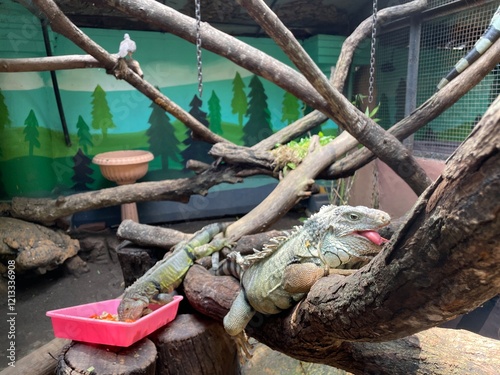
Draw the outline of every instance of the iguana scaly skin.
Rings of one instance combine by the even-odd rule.
[[[453,79],[457,77],[462,72],[480,57],[500,36],[500,5],[493,16],[488,28],[478,41],[476,42],[474,46],[466,55],[466,56],[459,60],[452,70],[441,80],[437,86],[438,91],[445,86]]]
[[[320,211],[308,219],[302,227],[297,227],[293,233],[288,236],[276,238],[273,244],[264,247],[263,251],[244,257],[234,251],[231,255],[241,267],[242,272],[240,279],[242,289],[233,303],[230,310],[224,319],[224,327],[231,336],[241,334],[256,311],[265,314],[275,314],[289,308],[304,297],[314,283],[320,278],[330,273],[334,269],[348,269],[357,268],[367,263],[381,250],[381,245],[386,241],[375,231],[390,223],[390,216],[382,211],[365,207],[335,206],[322,206]]]
[[[189,268],[193,265],[194,261],[222,249],[223,247],[228,246],[228,242],[224,238],[212,240],[214,237],[225,230],[226,224],[215,223],[207,226],[196,232],[189,241],[178,244],[168,256],[158,262],[133,284],[126,289],[118,308],[118,316],[121,321],[138,319],[143,315],[148,312],[148,307],[150,303],[166,304],[172,300],[171,292],[181,284]]]

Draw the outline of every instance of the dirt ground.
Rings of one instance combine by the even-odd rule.
[[[88,271],[78,276],[69,274],[62,267],[42,275],[16,275],[16,330],[15,345],[17,361],[54,338],[50,319],[45,315],[47,311],[86,303],[115,298],[123,292],[124,285],[122,272],[115,251],[111,249],[99,249],[92,251],[82,249],[79,254],[87,263]],[[4,353],[9,347],[6,298],[0,304],[1,310],[4,315],[0,320],[0,347]],[[305,212],[294,212],[289,214],[275,225],[272,229],[289,229],[296,225],[300,225],[299,219],[304,216]],[[210,221],[193,221],[164,225],[192,234]],[[286,366],[296,367],[300,373],[304,373],[302,362],[291,363],[287,361]],[[108,241],[111,245],[120,243],[114,236],[114,230],[108,233]],[[0,361],[0,370],[6,367],[8,362],[6,355],[2,355]],[[248,374],[257,374],[262,370],[254,366],[251,372],[249,368]],[[231,221],[235,218],[222,218],[214,221]],[[260,357],[270,355],[261,353],[266,349],[259,348]],[[103,236],[102,232],[97,232],[96,237]],[[276,364],[276,359],[270,362]]]

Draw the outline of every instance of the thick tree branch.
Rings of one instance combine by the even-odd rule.
[[[339,92],[343,91],[344,85],[353,59],[354,53],[356,49],[362,41],[371,35],[373,18],[371,16],[362,22],[350,36],[344,42],[337,62],[332,84]],[[396,19],[401,19],[409,16],[415,13],[419,13],[427,8],[428,0],[415,0],[407,3],[382,9],[377,12],[377,28],[380,29],[383,25]]]
[[[161,200],[182,201],[187,201],[192,194],[206,195],[209,188],[223,182],[232,183],[241,182],[240,178],[236,176],[237,170],[225,167],[218,167],[190,178],[152,182],[143,182],[130,185],[125,185],[62,197],[55,199],[36,199],[20,197],[13,197],[11,207],[11,216],[21,219],[49,224],[57,219],[82,211],[104,207],[114,206],[125,203]]]
[[[118,78],[126,81],[153,101],[182,122],[187,126],[196,134],[198,138],[211,143],[224,142],[228,141],[212,132],[192,116],[150,84],[143,79],[125,64],[121,64],[119,59],[114,55],[110,54],[86,35],[71,22],[60,10],[54,1],[50,0],[34,0],[35,5],[44,13],[50,23],[53,30],[66,37],[78,46],[94,57]]]
[[[103,64],[96,60],[93,56],[87,55],[66,55],[64,56],[55,56],[35,58],[4,59],[0,59],[0,72],[21,72],[44,71],[68,69],[100,68],[102,68]]]
[[[387,375],[418,374],[448,375],[452,373],[459,375],[480,374],[496,374],[500,361],[500,341],[485,338],[469,332],[434,328],[401,339],[379,343],[369,342],[353,342],[329,339],[331,333],[326,326],[316,325],[314,334],[307,337],[301,337],[300,341],[293,337],[288,337],[290,329],[283,330],[283,326],[288,327],[291,321],[298,323],[293,319],[294,309],[277,316],[268,317],[258,316],[250,322],[247,333],[274,349],[301,360],[325,364],[343,369],[356,374],[378,373],[382,367]],[[200,312],[222,322],[239,290],[239,281],[229,276],[214,276],[201,266],[195,265],[188,272],[184,280],[184,291],[191,305]]]
[[[434,119],[455,103],[475,86],[500,63],[500,40],[497,40],[470,68],[465,70],[461,74],[442,89],[437,92],[409,115],[390,128],[388,131],[399,139],[403,140]],[[349,159],[344,159],[335,163],[322,174],[322,177],[335,179],[351,175],[358,169],[376,158],[366,147],[351,154]]]
[[[268,6],[261,0],[237,0],[248,12],[282,49],[310,82],[326,100],[330,108],[329,116],[375,154],[407,182],[418,196],[431,184],[431,181],[407,148],[402,145],[392,134],[388,133],[367,116],[357,109],[339,92],[334,88],[292,34]]]
[[[471,135],[451,158],[441,177],[429,188],[416,205],[410,218],[393,238],[388,246],[368,265],[351,276],[341,280],[337,277],[328,277],[318,280],[303,302],[287,313],[258,320],[247,329],[249,333],[268,345],[298,358],[338,365],[334,360],[336,351],[346,349],[351,356],[353,350],[363,352],[369,349],[378,351],[377,344],[347,343],[357,341],[380,341],[395,340],[429,328],[471,310],[500,292],[500,203],[497,199],[500,193],[500,96],[492,105]],[[189,299],[203,298],[203,293],[188,294],[191,284],[184,288]],[[233,295],[218,300],[225,309],[231,302]],[[216,287],[217,279],[204,283],[204,288]],[[500,351],[500,343],[494,342],[489,350]],[[202,306],[201,302],[191,301],[194,306]],[[189,273],[186,282],[190,284]],[[426,348],[423,344],[418,350]]]

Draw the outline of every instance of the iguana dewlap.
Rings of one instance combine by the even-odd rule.
[[[330,273],[332,269],[350,269],[357,268],[369,262],[381,249],[381,245],[386,241],[375,231],[389,224],[390,216],[382,211],[365,207],[337,206],[323,206],[320,211],[308,219],[302,227],[298,227],[290,235],[276,238],[273,243],[264,247],[263,251],[244,257],[237,253],[231,254],[241,268],[243,274],[240,274],[241,290],[224,319],[224,327],[230,335],[235,336],[242,332],[255,313],[275,314],[289,308],[304,297],[314,283],[320,278]]]

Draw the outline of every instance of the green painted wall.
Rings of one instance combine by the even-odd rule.
[[[114,185],[102,177],[97,167],[91,163],[92,156],[102,152],[123,149],[147,149],[154,153],[155,157],[144,180],[156,180],[191,175],[184,167],[186,159],[193,158],[210,162],[206,155],[209,145],[201,142],[192,142],[189,136],[190,131],[180,122],[163,111],[125,82],[118,80],[101,69],[58,70],[57,75],[65,115],[72,145],[68,147],[65,143],[49,72],[15,73],[0,73],[0,199],[8,199],[15,196],[52,196]],[[225,59],[207,51],[203,51],[203,96],[197,97],[197,71],[195,46],[170,34],[128,31],[138,46],[133,58],[140,62],[146,79],[215,132],[238,144],[250,146],[301,117],[304,110],[303,103],[276,86]],[[13,5],[2,17],[0,29],[0,58],[13,58],[46,56],[39,21],[20,7]],[[316,37],[305,44],[324,67],[329,58],[335,63],[341,39]],[[116,53],[126,31],[87,29],[83,31],[112,54]],[[65,38],[49,31],[53,55],[84,54],[81,50]],[[241,38],[247,43],[290,65],[288,59],[272,40]],[[326,134],[336,134],[336,124],[328,122],[320,129]]]

